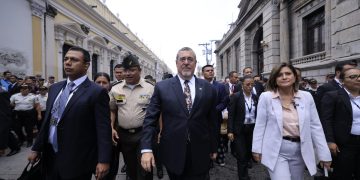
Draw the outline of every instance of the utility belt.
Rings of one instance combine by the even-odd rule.
[[[293,142],[300,142],[300,137],[295,137],[287,136],[283,136],[283,139],[286,140]]]
[[[118,128],[120,131],[128,133],[133,134],[140,132],[142,130],[142,126],[135,128],[125,129],[121,127]]]

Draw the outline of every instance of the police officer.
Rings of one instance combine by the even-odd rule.
[[[10,100],[11,104],[14,108],[15,118],[15,131],[21,142],[25,139],[24,135],[22,132],[22,128],[24,125],[26,134],[27,146],[28,147],[32,146],[33,142],[33,130],[35,119],[35,117],[40,118],[41,118],[41,113],[37,107],[40,105],[36,102],[36,97],[33,93],[29,93],[31,87],[26,84],[22,84],[20,89],[20,93],[15,94],[11,96]]]
[[[145,173],[142,168],[140,162],[140,152],[139,145],[142,134],[142,127],[147,107],[154,90],[154,84],[150,81],[144,80],[141,76],[141,69],[137,56],[130,54],[126,57],[125,57],[122,64],[124,69],[125,79],[126,80],[113,86],[109,94],[110,96],[110,100],[111,118],[113,130],[113,140],[115,144],[118,140],[121,146],[121,150],[123,153],[124,160],[127,165],[127,173],[132,180],[152,179],[152,173]],[[119,129],[117,133],[114,127],[116,116],[117,112]]]

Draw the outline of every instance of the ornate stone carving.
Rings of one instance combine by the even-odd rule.
[[[122,47],[121,46],[117,46],[118,50],[121,51],[122,49]]]
[[[87,35],[88,35],[90,28],[90,27],[85,26],[87,25],[81,24],[80,26],[83,32]]]
[[[44,14],[46,11],[45,3],[41,4],[37,2],[33,1],[31,1],[31,7],[32,15],[42,18]]]
[[[50,5],[47,5],[46,12],[47,15],[53,17],[54,19],[57,14],[57,9]]]
[[[110,43],[109,42],[109,40],[105,37],[102,38],[105,40],[106,44]]]
[[[21,77],[23,77],[25,76],[27,71],[28,71],[28,67],[27,62],[25,58],[22,53],[14,50],[8,49],[0,49],[0,71],[2,72],[6,70],[8,70],[12,72],[12,73]]]

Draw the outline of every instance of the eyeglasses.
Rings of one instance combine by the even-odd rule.
[[[179,60],[180,62],[184,63],[186,60],[190,63],[194,62],[196,60],[192,57],[180,57]]]
[[[357,79],[360,77],[360,74],[353,74],[355,75],[350,75],[344,78],[348,78],[352,80]]]

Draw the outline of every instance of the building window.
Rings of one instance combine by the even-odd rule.
[[[235,44],[235,66],[236,66],[235,68],[236,72],[240,72],[240,44],[239,46],[240,42],[240,39],[239,39],[235,42],[234,46]]]
[[[223,55],[220,56],[221,72],[221,76],[222,78],[224,74],[223,63]]]
[[[323,51],[325,50],[325,18],[324,7],[322,7],[316,11],[305,17],[305,29],[306,27],[305,34],[305,55]]]
[[[112,60],[110,62],[110,80],[113,81],[114,73],[114,62],[116,61]]]
[[[231,62],[230,57],[231,59],[231,52],[229,48],[226,52],[226,57],[227,71],[226,73],[229,73],[231,71],[231,67],[230,62]]]

